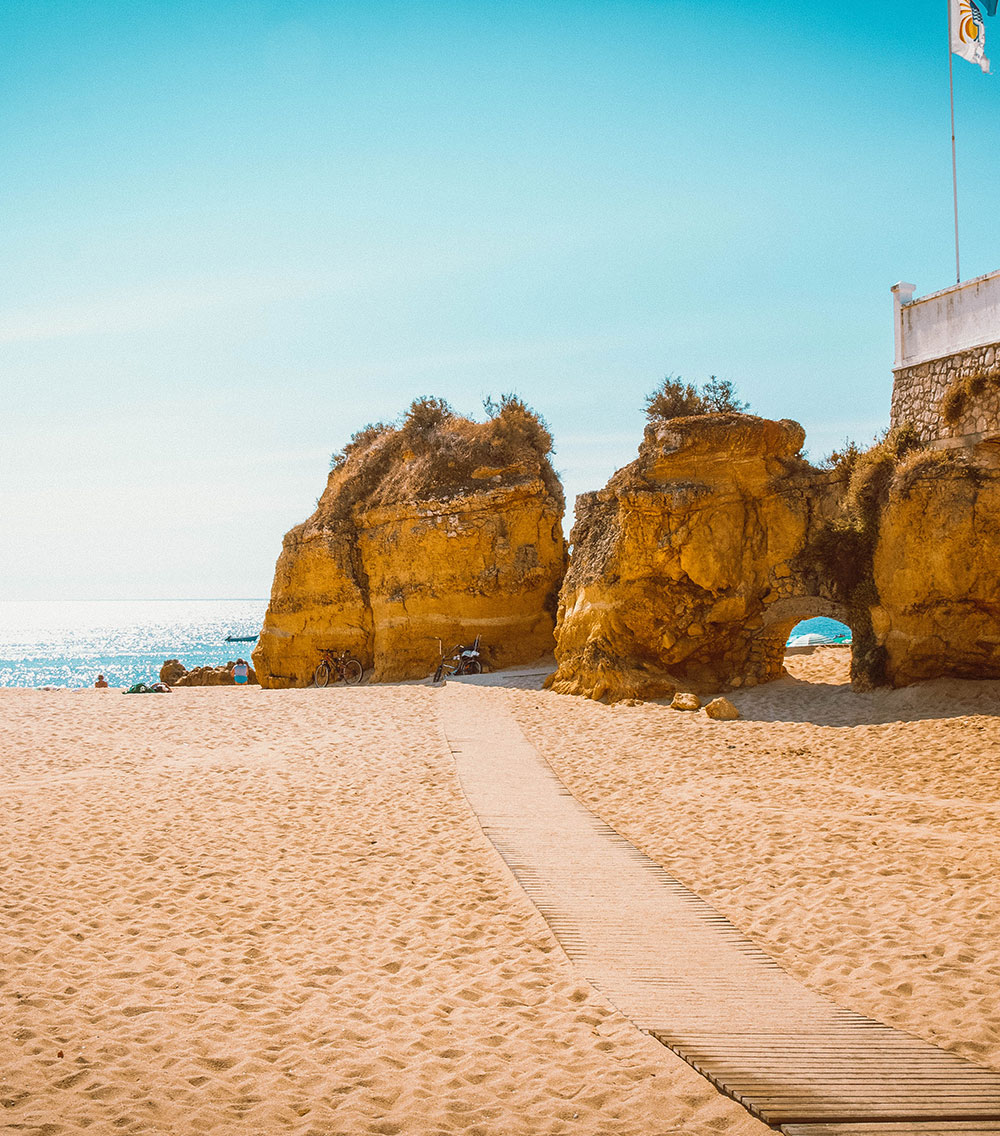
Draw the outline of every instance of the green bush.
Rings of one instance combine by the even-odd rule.
[[[876,536],[881,512],[885,505],[897,466],[910,453],[921,448],[922,444],[913,426],[907,422],[886,432],[866,451],[858,455],[852,470],[846,501],[848,512],[862,528]]]
[[[977,397],[989,388],[1000,386],[1000,375],[988,375],[981,372],[977,372],[971,375],[954,379],[946,391],[939,405],[939,410],[946,424],[954,426],[959,422],[970,398]]]
[[[729,380],[720,380],[713,374],[703,387],[701,396],[706,408],[705,413],[745,413],[749,408],[749,404],[737,398],[733,383]]]
[[[502,394],[497,403],[489,396],[483,402],[484,409],[489,419],[495,424],[498,444],[511,446],[516,451],[527,448],[541,454],[553,453],[553,437],[545,420],[533,410],[515,393]]]
[[[735,389],[731,381],[718,379],[713,374],[700,390],[690,383],[684,383],[680,377],[667,376],[656,390],[645,398],[645,413],[651,422],[668,420],[673,418],[707,414],[744,413],[749,405],[737,398]]]
[[[501,484],[512,485],[540,477],[555,500],[563,502],[562,488],[547,456],[552,451],[552,436],[543,420],[515,395],[503,395],[497,404],[488,399],[490,419],[480,423],[456,414],[443,399],[427,396],[415,400],[396,425],[372,423],[353,434],[349,443],[332,456],[332,473],[322,504],[330,518],[346,519],[355,508],[416,502],[422,499],[440,499],[483,489],[483,482],[472,475],[483,466],[501,470]]]
[[[841,473],[849,477],[863,451],[855,442],[846,438],[840,450],[834,450],[820,463],[821,467]]]

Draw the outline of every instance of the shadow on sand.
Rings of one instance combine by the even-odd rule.
[[[788,676],[759,687],[727,694],[740,711],[743,720],[750,722],[796,722],[840,728],[976,716],[1000,717],[1000,680],[937,679],[898,689],[881,689],[864,693],[856,691],[846,682],[812,680]],[[521,690],[542,690],[545,678],[556,668],[553,660],[526,667],[506,669],[475,676],[451,677],[446,681],[482,686]],[[652,700],[656,705],[669,706],[669,699]]]
[[[937,679],[897,689],[880,689],[870,692],[857,692],[847,684],[786,677],[764,686],[730,695],[745,720],[767,722],[799,722],[822,726],[847,727],[979,716],[1000,716],[1000,680]]]

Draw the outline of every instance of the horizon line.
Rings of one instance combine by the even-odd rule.
[[[51,598],[0,598],[0,603],[20,603],[97,602],[217,602],[221,601],[232,602],[262,602],[269,601],[270,597],[241,597],[219,596],[195,597],[191,596],[183,597],[133,597],[121,597]]]

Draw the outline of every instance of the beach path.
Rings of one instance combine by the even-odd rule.
[[[792,1136],[852,1136],[856,1133],[1000,1133],[1000,1075],[843,1007],[801,985],[712,908],[579,803],[562,784],[498,699],[470,683],[449,683],[440,696],[441,721],[467,798],[483,829],[582,975],[645,1032],[653,1035],[756,1116]]]

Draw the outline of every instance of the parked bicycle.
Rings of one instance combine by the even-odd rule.
[[[460,644],[455,646],[450,656],[445,658],[442,641],[438,639],[441,660],[435,672],[433,682],[439,682],[448,675],[470,675],[482,673],[483,668],[480,659],[480,636],[477,636],[471,647]]]
[[[334,682],[342,680],[349,685],[355,685],[361,682],[363,674],[363,667],[360,661],[353,657],[345,650],[339,655],[335,655],[331,649],[323,648],[321,660],[314,672],[314,682],[316,687],[326,687],[332,678]]]

